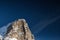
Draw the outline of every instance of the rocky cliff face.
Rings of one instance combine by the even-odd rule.
[[[1,37],[0,40],[34,40],[34,37],[29,28],[27,23],[26,23],[25,19],[18,19],[18,20],[12,23],[7,29],[6,35],[5,35],[3,39]]]

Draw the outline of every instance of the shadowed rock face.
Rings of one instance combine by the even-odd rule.
[[[34,40],[34,37],[31,32],[29,28],[27,23],[26,23],[25,19],[18,19],[18,20],[12,23],[7,29],[6,36],[5,34],[4,40]]]
[[[7,29],[6,35],[7,34],[11,31],[9,30],[12,30],[13,29],[11,24]]]

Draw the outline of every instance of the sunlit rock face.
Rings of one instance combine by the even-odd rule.
[[[34,37],[29,28],[27,23],[26,23],[25,19],[19,19],[17,20],[10,25],[7,29],[6,35],[4,36],[4,40],[34,40]],[[0,39],[2,40],[1,37]]]

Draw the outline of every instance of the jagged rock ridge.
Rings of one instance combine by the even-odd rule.
[[[18,19],[18,20],[12,23],[7,29],[6,35],[5,35],[3,39],[0,40],[34,40],[34,37],[30,30],[26,21],[24,20],[26,19]]]

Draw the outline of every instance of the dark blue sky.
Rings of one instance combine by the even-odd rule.
[[[59,3],[60,5],[59,1],[53,0],[55,1],[51,0],[47,1],[48,0],[24,0],[26,1],[22,0],[8,0],[10,1],[6,0],[4,1],[0,1],[0,27],[1,27],[8,24],[9,23],[15,20],[22,18],[26,19],[26,21],[27,21],[32,32],[35,36],[36,38],[36,40],[59,40],[60,38],[60,7]]]

